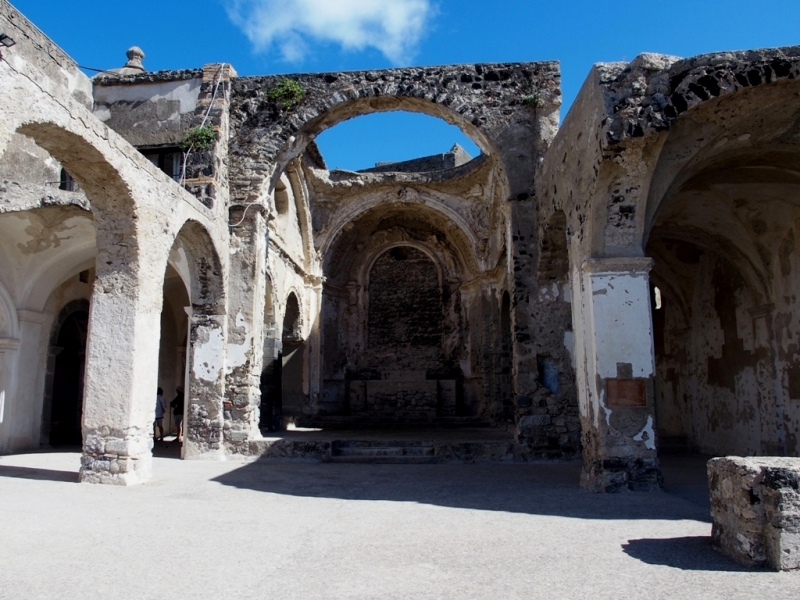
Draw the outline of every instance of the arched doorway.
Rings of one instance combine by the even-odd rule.
[[[304,374],[304,349],[300,306],[297,297],[294,293],[290,293],[287,299],[282,331],[282,347],[280,357],[281,370],[277,377],[277,387],[281,390],[280,399],[281,407],[273,407],[273,415],[299,415],[302,411],[304,396],[303,388]]]
[[[167,408],[163,422],[165,436],[177,435],[177,425],[173,410],[170,404],[172,400],[184,396],[177,389],[185,390],[186,360],[186,350],[188,330],[188,317],[186,310],[191,304],[186,284],[174,266],[168,263],[164,278],[161,323],[158,386],[162,389]],[[156,443],[153,451],[158,455],[178,457],[177,446],[171,451]],[[154,390],[153,399],[154,405],[156,396]]]
[[[80,302],[73,306],[66,307],[59,322],[55,343],[51,348],[51,353],[55,356],[52,379],[52,391],[49,421],[49,442],[52,446],[81,445],[82,439],[83,389],[88,321],[89,316],[87,302]]]
[[[281,343],[282,332],[278,332],[275,321],[274,308],[273,289],[271,279],[267,277],[265,283],[264,338],[262,362],[263,366],[260,378],[260,387],[261,399],[259,428],[271,432],[281,430],[281,368],[282,364]]]

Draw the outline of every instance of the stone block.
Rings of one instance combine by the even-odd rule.
[[[711,501],[711,513],[713,521],[712,540],[716,548],[745,566],[763,566],[779,570],[800,569],[800,458],[774,457],[725,457],[709,460],[708,473]]]

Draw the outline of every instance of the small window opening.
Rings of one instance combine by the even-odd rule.
[[[399,261],[403,261],[408,260],[409,252],[407,247],[398,247],[390,249],[390,255],[394,260]]]
[[[78,278],[79,278],[79,282],[88,284],[90,281],[90,272],[88,269],[80,272]]]
[[[161,170],[175,181],[179,183],[181,176],[182,153],[179,148],[171,147],[165,147],[163,148],[148,148],[140,149],[140,152],[155,166]]]
[[[77,186],[74,180],[70,174],[62,167],[60,174],[60,180],[59,189],[66,191],[76,191]]]

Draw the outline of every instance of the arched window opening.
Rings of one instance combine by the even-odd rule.
[[[76,191],[77,185],[73,178],[66,170],[67,169],[62,168],[60,172],[60,180],[59,189],[66,191]]]
[[[278,377],[279,385],[281,390],[279,406],[272,405],[273,414],[272,418],[274,426],[279,427],[283,415],[290,417],[298,415],[302,412],[303,401],[305,396],[303,386],[304,378],[305,352],[302,334],[300,305],[295,294],[291,293],[287,300],[286,309],[283,324],[281,360],[281,371]]]
[[[283,324],[282,337],[284,341],[299,341],[302,339],[301,332],[301,319],[299,303],[295,294],[291,293],[287,300],[286,309]]]
[[[439,171],[461,166],[480,154],[478,146],[457,127],[437,118],[422,114],[404,111],[391,111],[360,116],[341,123],[321,133],[316,139],[317,144],[327,168],[361,172],[422,172]]]

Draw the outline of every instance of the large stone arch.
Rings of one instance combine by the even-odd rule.
[[[417,218],[421,221],[427,221],[440,229],[448,238],[459,261],[459,269],[463,271],[478,271],[485,267],[477,253],[479,239],[464,217],[448,206],[410,188],[401,188],[396,196],[384,192],[376,194],[364,202],[355,203],[336,214],[330,223],[324,236],[319,241],[319,250],[323,260],[323,271],[328,272],[330,268],[329,258],[346,233],[350,231],[363,218],[369,218],[370,214],[381,215],[416,213]]]
[[[467,273],[479,272],[481,265],[476,254],[477,238],[463,219],[453,211],[438,203],[423,201],[423,195],[418,195],[419,201],[392,202],[388,204],[378,196],[362,206],[357,207],[336,221],[325,241],[321,250],[323,275],[336,279],[336,272],[363,273],[362,269],[350,264],[345,256],[347,247],[355,243],[350,238],[362,227],[367,226],[363,234],[368,236],[383,222],[395,218],[408,223],[411,228],[420,227],[427,229],[430,235],[440,235],[436,242],[451,257],[449,261],[441,260],[443,275],[450,277],[466,277]],[[380,247],[395,244],[411,239],[406,236],[400,237],[389,235],[386,240],[379,242]],[[425,244],[425,233],[420,231],[420,241]],[[356,257],[356,261],[363,263],[363,254]]]
[[[168,260],[184,279],[191,304],[187,311],[189,319],[187,336],[183,458],[215,458],[223,453],[223,437],[226,360],[234,360],[227,353],[225,266],[220,257],[214,238],[204,225],[193,219],[187,219],[181,226],[177,234]]]
[[[289,108],[270,100],[264,95],[277,86],[283,77],[261,77],[241,78],[235,81],[231,114],[232,132],[231,153],[238,158],[231,172],[232,196],[242,202],[262,199],[271,191],[289,161],[300,155],[315,135],[343,120],[373,112],[399,110],[426,113],[460,127],[487,154],[494,157],[508,181],[510,195],[531,193],[536,161],[544,152],[557,127],[560,77],[556,62],[535,63],[413,68],[378,71],[299,75],[291,76],[303,89],[303,98]]]

